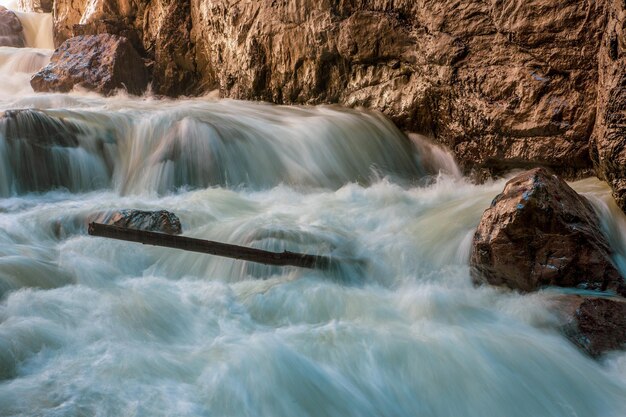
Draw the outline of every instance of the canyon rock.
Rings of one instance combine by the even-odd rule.
[[[520,174],[507,182],[504,191],[494,199],[490,207],[484,213],[474,236],[471,258],[472,276],[475,282],[503,286],[522,291],[532,291],[545,286],[575,287],[593,290],[612,290],[626,295],[626,285],[613,263],[608,243],[600,230],[599,221],[589,201],[578,194],[561,179],[542,168],[538,168]]]
[[[597,74],[596,57],[605,21],[603,2],[516,0],[490,2],[446,0],[337,2],[305,0],[295,5],[290,2],[257,2],[243,3],[232,0],[210,1],[192,2],[193,31],[198,67],[204,85],[218,87],[223,96],[286,103],[309,103],[332,102],[381,110],[402,128],[430,135],[453,149],[465,170],[485,170],[492,175],[517,167],[549,166],[572,177],[591,169],[588,141],[594,123]]]
[[[170,234],[182,234],[182,228],[180,220],[175,214],[165,210],[155,211],[147,211],[128,209],[124,209],[94,214],[88,217],[87,223],[93,222],[141,230],[158,232]]]
[[[339,103],[343,105],[380,110],[403,129],[427,135],[450,148],[465,171],[481,178],[500,174],[512,168],[550,167],[556,173],[571,178],[591,174],[594,170],[611,185],[620,204],[624,207],[626,183],[620,115],[624,107],[622,98],[623,44],[621,25],[624,5],[618,0],[581,1],[521,0],[482,1],[440,0],[349,0],[340,2],[324,0],[242,2],[235,0],[152,0],[60,0],[55,3],[55,35],[58,43],[77,34],[111,32],[125,35],[154,62],[154,92],[170,95],[202,93],[217,89],[223,97],[268,101],[284,104]]]
[[[602,298],[590,296],[572,295],[560,295],[552,297],[551,303],[558,317],[563,323],[563,330],[566,336],[575,344],[590,355],[596,357],[608,351],[620,349],[626,345],[626,299],[620,297]]]
[[[121,89],[133,94],[141,94],[147,89],[148,77],[144,62],[126,38],[108,34],[101,34],[92,36],[79,36],[65,41],[53,54],[48,65],[33,76],[31,80],[31,84],[34,90],[40,92],[54,91],[61,92],[67,92],[77,86],[106,95],[110,95]]]
[[[54,2],[55,18],[54,24],[55,34],[55,43],[59,45],[69,38],[80,35],[94,35],[104,33],[114,34],[128,38],[136,50],[155,63],[152,67],[153,76],[152,89],[155,93],[172,96],[187,95],[204,91],[198,85],[195,59],[195,47],[191,37],[192,21],[190,0],[73,0]]]
[[[626,45],[626,34],[623,25],[626,14],[625,4],[621,1],[611,1],[608,15],[609,21],[606,28],[599,56],[599,64],[598,101],[597,105],[598,115],[592,140],[592,153],[598,176],[608,182],[612,189],[616,201],[621,208],[626,211]]]
[[[11,11],[0,5],[0,46],[15,47],[25,47],[25,41],[22,24],[14,12]]]

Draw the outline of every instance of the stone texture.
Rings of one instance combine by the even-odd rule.
[[[16,47],[20,48],[25,47],[25,40],[22,25],[17,16],[11,11],[0,5],[0,46]]]
[[[192,23],[190,0],[69,0],[54,2],[55,18],[54,24],[55,34],[55,42],[58,46],[64,41],[75,36],[108,33],[125,37],[129,39],[137,51],[154,62],[152,90],[156,93],[172,96],[187,95],[202,91],[197,82],[194,44],[190,36]]]
[[[600,231],[598,219],[589,202],[569,187],[563,180],[541,168],[537,168],[521,174],[508,181],[502,194],[498,195],[483,215],[474,237],[471,257],[472,275],[475,282],[503,286],[523,291],[532,291],[544,286],[578,287],[594,290],[614,290],[622,295],[626,294],[626,284],[611,261],[608,243]]]
[[[588,141],[593,124],[597,74],[597,53],[605,17],[603,2],[527,0],[491,1],[430,0],[404,1],[367,0],[361,1],[241,2],[233,0],[201,0],[192,3],[193,27],[198,67],[204,85],[218,86],[223,96],[286,103],[338,102],[350,106],[361,106],[381,110],[403,128],[430,135],[453,149],[466,171],[474,169],[496,174],[511,168],[545,165],[572,177],[591,169]]]
[[[155,211],[145,211],[128,209],[99,213],[88,217],[87,223],[95,222],[105,224],[141,230],[158,232],[170,234],[182,234],[182,227],[179,219],[175,214],[165,210]]]
[[[60,46],[53,54],[48,65],[33,76],[31,80],[31,84],[34,90],[40,92],[54,91],[67,92],[77,86],[106,95],[110,95],[121,89],[125,90],[132,94],[141,94],[146,90],[148,82],[148,75],[143,61],[126,38],[108,34],[102,34],[93,36],[81,36],[69,39]]]
[[[571,295],[559,295],[552,298],[551,303],[557,315],[563,321],[563,330],[566,336],[575,344],[590,355],[596,357],[608,351],[622,349],[626,343],[626,299],[620,297],[602,298],[589,296]]]
[[[626,11],[624,1],[609,1],[608,21],[599,55],[599,66],[600,70],[598,88],[598,115],[592,140],[592,153],[598,176],[608,182],[612,189],[616,201],[621,208],[626,211],[626,48],[626,34],[624,30]]]
[[[624,71],[623,2],[616,0],[493,0],[320,0],[243,2],[236,0],[60,0],[55,2],[55,34],[58,43],[77,34],[111,32],[127,36],[138,50],[154,61],[154,92],[170,95],[203,93],[217,88],[223,97],[271,101],[277,103],[334,103],[380,110],[404,129],[430,136],[452,149],[465,172],[480,178],[498,175],[509,169],[545,166],[568,178],[591,174],[594,170],[611,185],[620,206],[626,206],[624,133],[621,118],[626,102],[623,98]]]

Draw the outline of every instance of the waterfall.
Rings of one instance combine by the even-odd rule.
[[[405,134],[379,113],[329,106],[279,106],[206,97],[180,100],[119,96],[105,98],[78,90],[68,94],[35,94],[27,81],[51,55],[49,16],[20,13],[30,48],[0,48],[0,112],[0,415],[15,416],[390,416],[623,417],[626,413],[626,352],[611,352],[596,362],[583,354],[562,335],[560,321],[550,307],[550,290],[524,294],[471,285],[468,261],[473,233],[483,211],[503,188],[506,179],[475,185],[463,179],[450,153],[423,136]],[[332,256],[342,267],[331,271],[271,267],[206,255],[91,237],[85,231],[92,214],[129,208],[172,211],[180,217],[184,235],[276,251],[284,250]],[[593,178],[571,184],[593,201],[621,272],[626,275],[626,219],[612,201],[608,187]]]
[[[111,184],[122,194],[150,192],[164,193],[183,188],[205,188],[209,186],[268,188],[279,185],[336,188],[351,182],[366,184],[386,176],[409,181],[418,179],[425,174],[413,155],[409,140],[381,115],[328,107],[305,108],[284,107],[238,102],[198,101],[176,103],[166,110],[159,109],[158,104],[127,112],[59,111],[18,110],[6,112],[0,120],[0,139],[9,164],[4,188],[19,193],[65,188],[74,192],[105,188]]]

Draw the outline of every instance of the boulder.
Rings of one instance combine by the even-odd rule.
[[[22,24],[14,12],[11,11],[0,5],[0,46],[15,47],[21,48],[26,46],[25,41]]]
[[[503,286],[526,292],[546,286],[574,287],[595,290],[612,290],[626,295],[626,287],[623,279],[612,262],[610,248],[600,229],[598,218],[588,200],[578,194],[561,179],[541,167],[518,175],[507,183],[503,192],[494,199],[491,205],[484,213],[474,236],[471,257],[472,277],[475,282]]]
[[[133,94],[139,95],[146,91],[148,80],[148,75],[144,62],[126,38],[108,34],[79,36],[66,41],[54,52],[48,65],[33,76],[31,80],[31,85],[36,92],[68,92],[76,86],[105,95],[110,95],[121,89]]]
[[[134,229],[172,234],[182,234],[182,227],[179,219],[175,214],[165,210],[155,211],[146,211],[130,209],[119,210],[97,213],[87,218],[87,223],[93,222]]]
[[[69,1],[61,0],[54,2],[54,30],[55,44],[59,45],[65,40],[75,36],[108,33],[123,36],[129,39],[137,51],[155,64],[150,68],[153,75],[152,89],[155,93],[172,96],[187,95],[202,91],[197,88],[196,56],[192,34],[192,17],[190,0],[77,0]],[[197,30],[204,31],[204,27],[198,25]],[[206,86],[204,92],[213,86]]]
[[[562,321],[564,334],[575,344],[590,355],[596,357],[606,352],[623,348],[626,343],[626,299],[619,297],[604,298],[578,295],[559,295],[552,298],[551,303],[557,315]]]

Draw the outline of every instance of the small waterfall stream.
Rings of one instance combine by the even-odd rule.
[[[415,134],[408,138],[380,114],[336,107],[290,107],[210,98],[171,100],[120,96],[105,98],[90,93],[34,94],[27,81],[50,57],[50,38],[34,32],[48,24],[49,17],[20,13],[30,48],[0,48],[0,266],[0,416],[390,416],[623,417],[626,413],[626,353],[614,352],[597,362],[585,356],[564,338],[544,292],[522,295],[487,287],[476,288],[470,283],[468,258],[473,232],[484,210],[504,185],[504,179],[478,186],[463,180],[450,155]],[[239,261],[89,237],[85,221],[92,213],[121,208],[174,211],[181,219],[185,235],[272,250],[328,254],[345,262],[346,268],[332,272],[261,266]],[[571,184],[593,200],[614,251],[616,264],[626,273],[626,219],[612,201],[607,187],[596,179]]]

